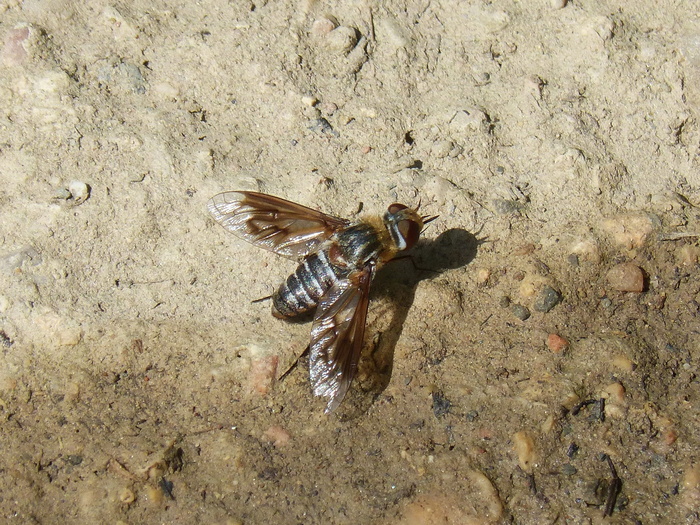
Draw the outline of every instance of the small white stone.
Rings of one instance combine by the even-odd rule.
[[[85,182],[74,180],[68,183],[68,190],[70,193],[72,198],[76,204],[83,203],[89,196],[89,187]]]
[[[329,33],[326,38],[326,42],[329,49],[336,52],[342,53],[346,53],[353,49],[357,43],[357,38],[356,31],[352,28],[344,26],[340,26]]]
[[[318,103],[318,99],[315,97],[308,95],[306,96],[302,96],[301,100],[303,104],[307,105],[305,106],[313,107]]]
[[[483,125],[488,121],[487,117],[485,113],[477,108],[468,108],[468,109],[457,111],[450,122],[450,126],[461,131],[468,130],[477,131],[481,130]]]

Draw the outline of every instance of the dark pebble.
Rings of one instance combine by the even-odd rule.
[[[450,411],[451,406],[451,402],[440,392],[434,392],[432,395],[432,408],[435,416],[438,417],[445,415]]]
[[[83,461],[83,457],[79,455],[69,455],[65,457],[66,461],[72,465],[76,466],[81,464]]]
[[[561,470],[564,475],[571,476],[576,474],[577,473],[577,469],[572,465],[567,463],[563,465]]]
[[[510,306],[511,302],[510,298],[507,296],[501,296],[499,299],[499,306],[502,308],[506,308]]]
[[[534,308],[536,311],[545,313],[548,312],[561,301],[561,294],[556,290],[546,285],[541,291],[535,301]]]
[[[329,122],[324,118],[318,118],[316,119],[311,119],[308,126],[308,129],[314,132],[324,134],[330,134],[334,136],[340,136],[333,128]]]
[[[493,203],[497,213],[501,215],[508,215],[520,212],[521,205],[517,201],[500,199],[494,199]]]
[[[511,311],[515,317],[523,321],[527,320],[531,315],[530,311],[527,307],[517,304],[516,304],[511,307]]]

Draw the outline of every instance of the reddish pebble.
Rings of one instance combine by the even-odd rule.
[[[26,59],[28,55],[26,47],[26,42],[30,35],[30,29],[27,25],[23,27],[17,27],[10,30],[5,39],[1,55],[4,63],[9,66],[14,66],[22,64]]]
[[[662,438],[665,444],[670,446],[674,444],[677,440],[678,436],[677,432],[673,429],[666,429],[662,434]]]
[[[251,393],[257,393],[264,397],[272,388],[276,375],[278,363],[278,356],[267,356],[254,359],[251,362],[250,370],[248,378],[249,384],[249,389]]]
[[[641,268],[631,263],[621,263],[610,269],[607,274],[607,280],[611,288],[618,291],[641,293],[644,289],[644,275]]]
[[[273,425],[264,432],[263,436],[266,440],[270,442],[277,448],[287,445],[291,437],[289,433],[282,427],[278,425]]]
[[[311,28],[311,32],[315,35],[320,36],[325,36],[336,28],[338,24],[335,20],[323,17],[314,21]]]
[[[555,353],[560,353],[567,349],[569,345],[569,341],[562,337],[557,334],[552,333],[548,335],[547,341],[547,345],[550,350]]]

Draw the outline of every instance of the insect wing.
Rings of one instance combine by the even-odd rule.
[[[325,412],[329,413],[336,409],[346,394],[356,373],[363,342],[369,299],[369,290],[374,270],[374,266],[367,266],[334,284],[319,303],[311,332],[310,355],[310,373],[313,390],[316,395],[330,398]]]
[[[207,204],[208,210],[216,221],[229,231],[249,242],[289,258],[298,259],[316,251],[324,241],[330,238],[335,231],[349,225],[347,221],[283,199],[262,193],[242,191],[233,191],[216,194]]]

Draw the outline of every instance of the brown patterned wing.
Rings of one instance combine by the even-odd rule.
[[[318,211],[271,195],[246,191],[232,191],[218,194],[208,201],[207,208],[215,220],[229,231],[251,243],[290,258],[299,259],[318,250],[319,246],[337,230],[348,226],[348,221]]]
[[[345,279],[337,281],[319,302],[311,332],[310,355],[310,377],[314,393],[318,396],[328,397],[329,401],[325,412],[330,413],[337,408],[345,396],[356,373],[362,348],[369,300],[369,290],[374,271],[374,265],[368,265],[363,269],[352,273]]]

